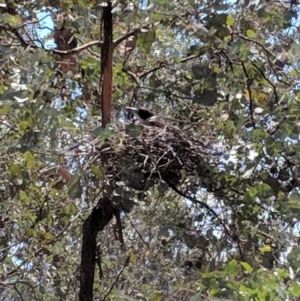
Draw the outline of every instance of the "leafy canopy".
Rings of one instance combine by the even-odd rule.
[[[113,1],[113,121],[104,129],[100,127],[101,111],[99,84],[101,69],[100,60],[104,34],[101,30],[103,6],[90,1],[9,1],[0,5],[1,20],[0,27],[0,135],[1,139],[0,212],[0,272],[1,300],[73,300],[78,296],[82,239],[82,226],[99,199],[105,195],[108,183],[114,183],[112,204],[122,211],[121,217],[123,242],[114,222],[98,233],[99,251],[96,257],[97,269],[94,290],[94,300],[296,300],[300,296],[298,231],[299,205],[299,66],[298,4],[294,1],[149,1]],[[185,161],[183,165],[172,165],[176,172],[159,175],[153,162],[155,152],[148,139],[148,157],[133,156],[129,162],[126,152],[120,156],[124,146],[131,143],[136,153],[148,135],[142,127],[131,125],[124,130],[124,120],[129,117],[125,111],[126,105],[147,106],[160,115],[167,116],[176,133],[182,130],[181,141],[198,146],[191,152],[171,154],[176,158],[202,157],[197,161]],[[135,162],[147,165],[158,176],[149,183],[142,167],[132,168]],[[107,148],[107,142],[110,148],[99,160],[99,150]],[[174,149],[173,140],[163,146],[166,150]],[[111,153],[117,154],[118,160],[112,161]],[[112,173],[121,177],[115,183]],[[182,142],[177,150],[183,150],[185,146]],[[145,180],[140,190],[141,179]]]

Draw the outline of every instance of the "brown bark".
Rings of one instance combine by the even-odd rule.
[[[96,260],[96,254],[97,242],[96,240],[98,232],[103,230],[106,225],[110,222],[114,215],[118,214],[117,210],[112,207],[109,198],[104,198],[99,201],[98,206],[94,208],[90,216],[88,217],[83,226],[82,247],[81,257],[80,276],[80,284],[79,301],[93,301],[93,289],[94,279]]]
[[[93,288],[96,262],[97,246],[97,242],[96,240],[98,232],[103,230],[103,229],[113,217],[119,214],[118,210],[114,209],[111,205],[109,198],[102,198],[99,202],[98,206],[94,208],[91,214],[85,222],[83,228],[81,262],[80,277],[80,286],[79,301],[93,301]],[[101,47],[101,75],[100,79],[101,95],[102,121],[102,127],[104,128],[107,124],[111,122],[112,100],[112,66],[113,44],[112,6],[110,1],[108,1],[107,6],[103,7],[103,22],[104,42]]]
[[[108,1],[107,6],[103,8],[103,22],[104,42],[101,49],[101,77],[102,83],[101,96],[102,118],[102,127],[104,128],[107,124],[111,122],[112,100],[112,68],[113,46],[113,29],[112,14],[111,9],[112,11],[112,5],[110,1]]]

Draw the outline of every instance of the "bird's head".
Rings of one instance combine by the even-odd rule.
[[[150,112],[148,109],[144,108],[126,107],[127,110],[133,113],[136,118],[138,119],[141,124],[147,124],[149,123],[149,119],[154,116],[154,113]]]
[[[137,118],[141,119],[146,120],[155,115],[153,114],[155,113],[150,112],[148,109],[144,108],[127,107],[126,108],[126,109],[134,114]]]
[[[160,118],[150,111],[148,109],[144,108],[126,107],[127,110],[133,113],[135,117],[139,120],[139,123],[144,125],[160,127],[164,127],[164,123],[160,120]]]

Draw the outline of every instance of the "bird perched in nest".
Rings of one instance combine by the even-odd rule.
[[[140,108],[130,107],[126,107],[126,109],[134,114],[134,115],[138,120],[140,124],[149,126],[164,127],[165,125],[158,116],[157,116],[146,108]]]

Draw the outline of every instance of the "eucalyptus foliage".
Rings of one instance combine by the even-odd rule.
[[[123,243],[114,220],[98,234],[99,252],[96,257],[97,272],[94,284],[94,300],[297,300],[300,296],[299,273],[300,269],[299,232],[300,204],[299,151],[300,101],[299,86],[299,26],[297,1],[193,1],[189,0],[117,1],[112,2],[114,23],[113,82],[113,121],[105,129],[101,128],[100,77],[101,69],[100,58],[103,45],[102,18],[103,3],[83,0],[46,1],[10,1],[0,4],[0,161],[0,300],[78,300],[83,223],[104,194],[109,181],[110,165],[96,161],[97,154],[108,142],[113,152],[118,153],[127,141],[125,133],[126,106],[146,106],[166,120],[176,131],[182,131],[184,139],[196,141],[210,154],[192,176],[182,167],[179,186],[176,181],[170,186],[164,179],[159,177],[143,190],[135,189],[114,191],[114,200],[121,209]],[[140,172],[120,160],[114,168],[126,173],[125,182],[140,176]],[[131,131],[127,124],[127,134],[138,140],[144,128],[136,126]]]

